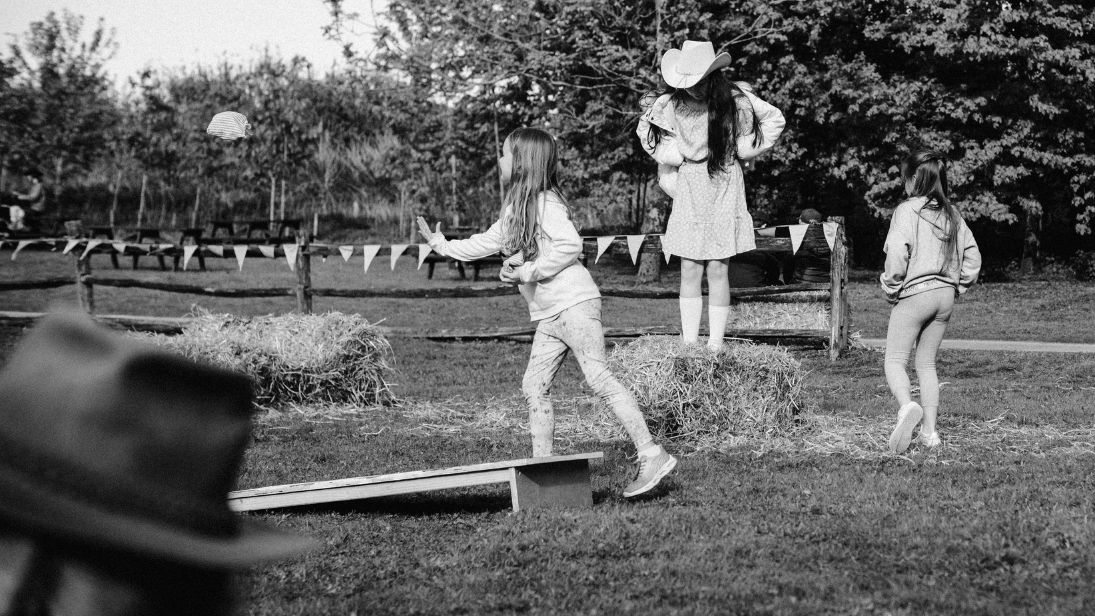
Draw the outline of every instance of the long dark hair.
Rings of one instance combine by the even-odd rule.
[[[947,167],[950,161],[945,154],[936,150],[926,149],[917,149],[902,161],[902,176],[906,184],[912,183],[909,196],[927,198],[926,208],[942,210],[948,222],[943,230],[946,234],[944,263],[949,264],[956,254],[957,237],[962,218],[948,196],[949,186]]]
[[[697,87],[701,88],[702,96],[699,100],[707,104],[708,122],[707,144],[709,153],[707,163],[709,175],[713,176],[727,169],[730,165],[739,160],[736,144],[737,138],[743,135],[752,134],[754,147],[759,146],[764,139],[760,129],[760,121],[747,98],[742,87],[728,78],[723,69],[719,69],[713,72],[698,83]],[[682,96],[689,96],[680,89],[669,88],[664,93],[672,94],[674,104]],[[651,146],[656,147],[662,136],[662,130],[650,130]],[[748,112],[743,109],[739,114],[738,99],[744,99]]]
[[[525,260],[532,261],[538,254],[537,236],[540,224],[538,203],[541,194],[546,198],[549,192],[553,193],[566,205],[560,189],[558,175],[558,147],[555,138],[545,131],[536,128],[524,127],[512,132],[508,137],[513,157],[513,168],[504,201],[506,206],[512,207],[511,213],[503,222],[503,254],[512,254],[522,250]]]

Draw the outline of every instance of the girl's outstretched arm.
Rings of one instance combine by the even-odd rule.
[[[502,223],[501,219],[497,221],[486,231],[472,236],[463,240],[446,240],[440,230],[440,222],[435,231],[431,231],[428,224],[423,217],[418,217],[419,232],[426,240],[432,249],[442,255],[465,261],[478,259],[500,252],[502,245]]]

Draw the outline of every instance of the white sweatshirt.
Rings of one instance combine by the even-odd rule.
[[[519,290],[528,304],[531,321],[538,321],[555,315],[581,302],[601,297],[599,291],[589,272],[578,260],[582,252],[582,240],[568,215],[567,207],[551,192],[539,197],[538,257],[514,268],[520,281]],[[473,260],[501,252],[503,240],[503,220],[511,213],[512,207],[507,207],[502,217],[486,231],[464,240],[447,240],[438,234],[429,243],[431,248],[440,254],[464,261]]]

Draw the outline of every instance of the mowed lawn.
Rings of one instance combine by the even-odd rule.
[[[630,445],[620,438],[590,439],[574,427],[590,421],[589,393],[572,361],[564,366],[555,389],[560,453],[605,451],[605,461],[593,465],[594,508],[511,513],[505,486],[490,486],[255,515],[268,523],[314,535],[323,546],[313,554],[249,570],[243,580],[249,614],[1095,614],[1095,510],[1095,355],[943,351],[938,364],[944,393],[939,425],[945,446],[933,453],[916,448],[898,458],[884,452],[895,409],[883,377],[881,353],[857,348],[832,364],[821,349],[793,349],[807,373],[808,407],[790,437],[700,453],[670,446],[682,459],[677,471],[651,496],[628,502],[618,495],[629,478]],[[404,404],[385,409],[288,409],[259,415],[239,487],[338,478],[523,457],[529,454],[519,384],[530,346],[517,342],[452,343],[394,338],[394,389]],[[1090,322],[1091,284],[1033,282],[982,285],[959,305],[951,337],[1095,343]],[[528,316],[519,297],[482,300],[316,300],[316,309],[354,311],[393,326],[426,328],[521,325]],[[194,302],[214,311],[260,314],[292,310],[294,300],[223,300],[101,287],[96,297],[100,313],[183,315]],[[405,256],[392,273],[385,257],[363,274],[359,257],[346,264],[337,255],[315,265],[315,286],[386,286],[472,285],[440,267],[432,282]],[[239,273],[233,260],[210,260],[215,272],[170,274],[166,278],[211,286],[291,286],[295,278],[284,264],[251,259]],[[676,301],[606,299],[605,326],[675,325]],[[0,281],[70,274],[72,260],[57,254],[24,252],[12,263],[7,249],[0,256]],[[853,329],[868,337],[884,337],[888,307],[870,282],[852,283]],[[71,287],[51,291],[0,293],[0,310],[38,310],[73,298]],[[590,269],[602,284],[632,285],[629,266],[602,262]],[[134,275],[128,268],[112,271],[105,257],[95,257],[96,275]],[[143,268],[136,275],[163,278],[160,272]],[[4,354],[17,332],[7,329]]]

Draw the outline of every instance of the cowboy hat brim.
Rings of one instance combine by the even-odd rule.
[[[237,516],[237,531],[229,535],[209,535],[102,507],[44,489],[33,479],[5,466],[0,467],[0,522],[17,527],[32,535],[75,541],[98,548],[211,568],[237,569],[306,552],[319,546],[318,542],[310,538],[287,532]]]
[[[663,54],[661,65],[661,73],[663,78],[670,87],[681,89],[693,86],[714,71],[730,65],[731,61],[730,54],[723,52],[716,55],[710,65],[701,72],[679,72],[680,58],[682,51],[678,49],[670,49]]]

